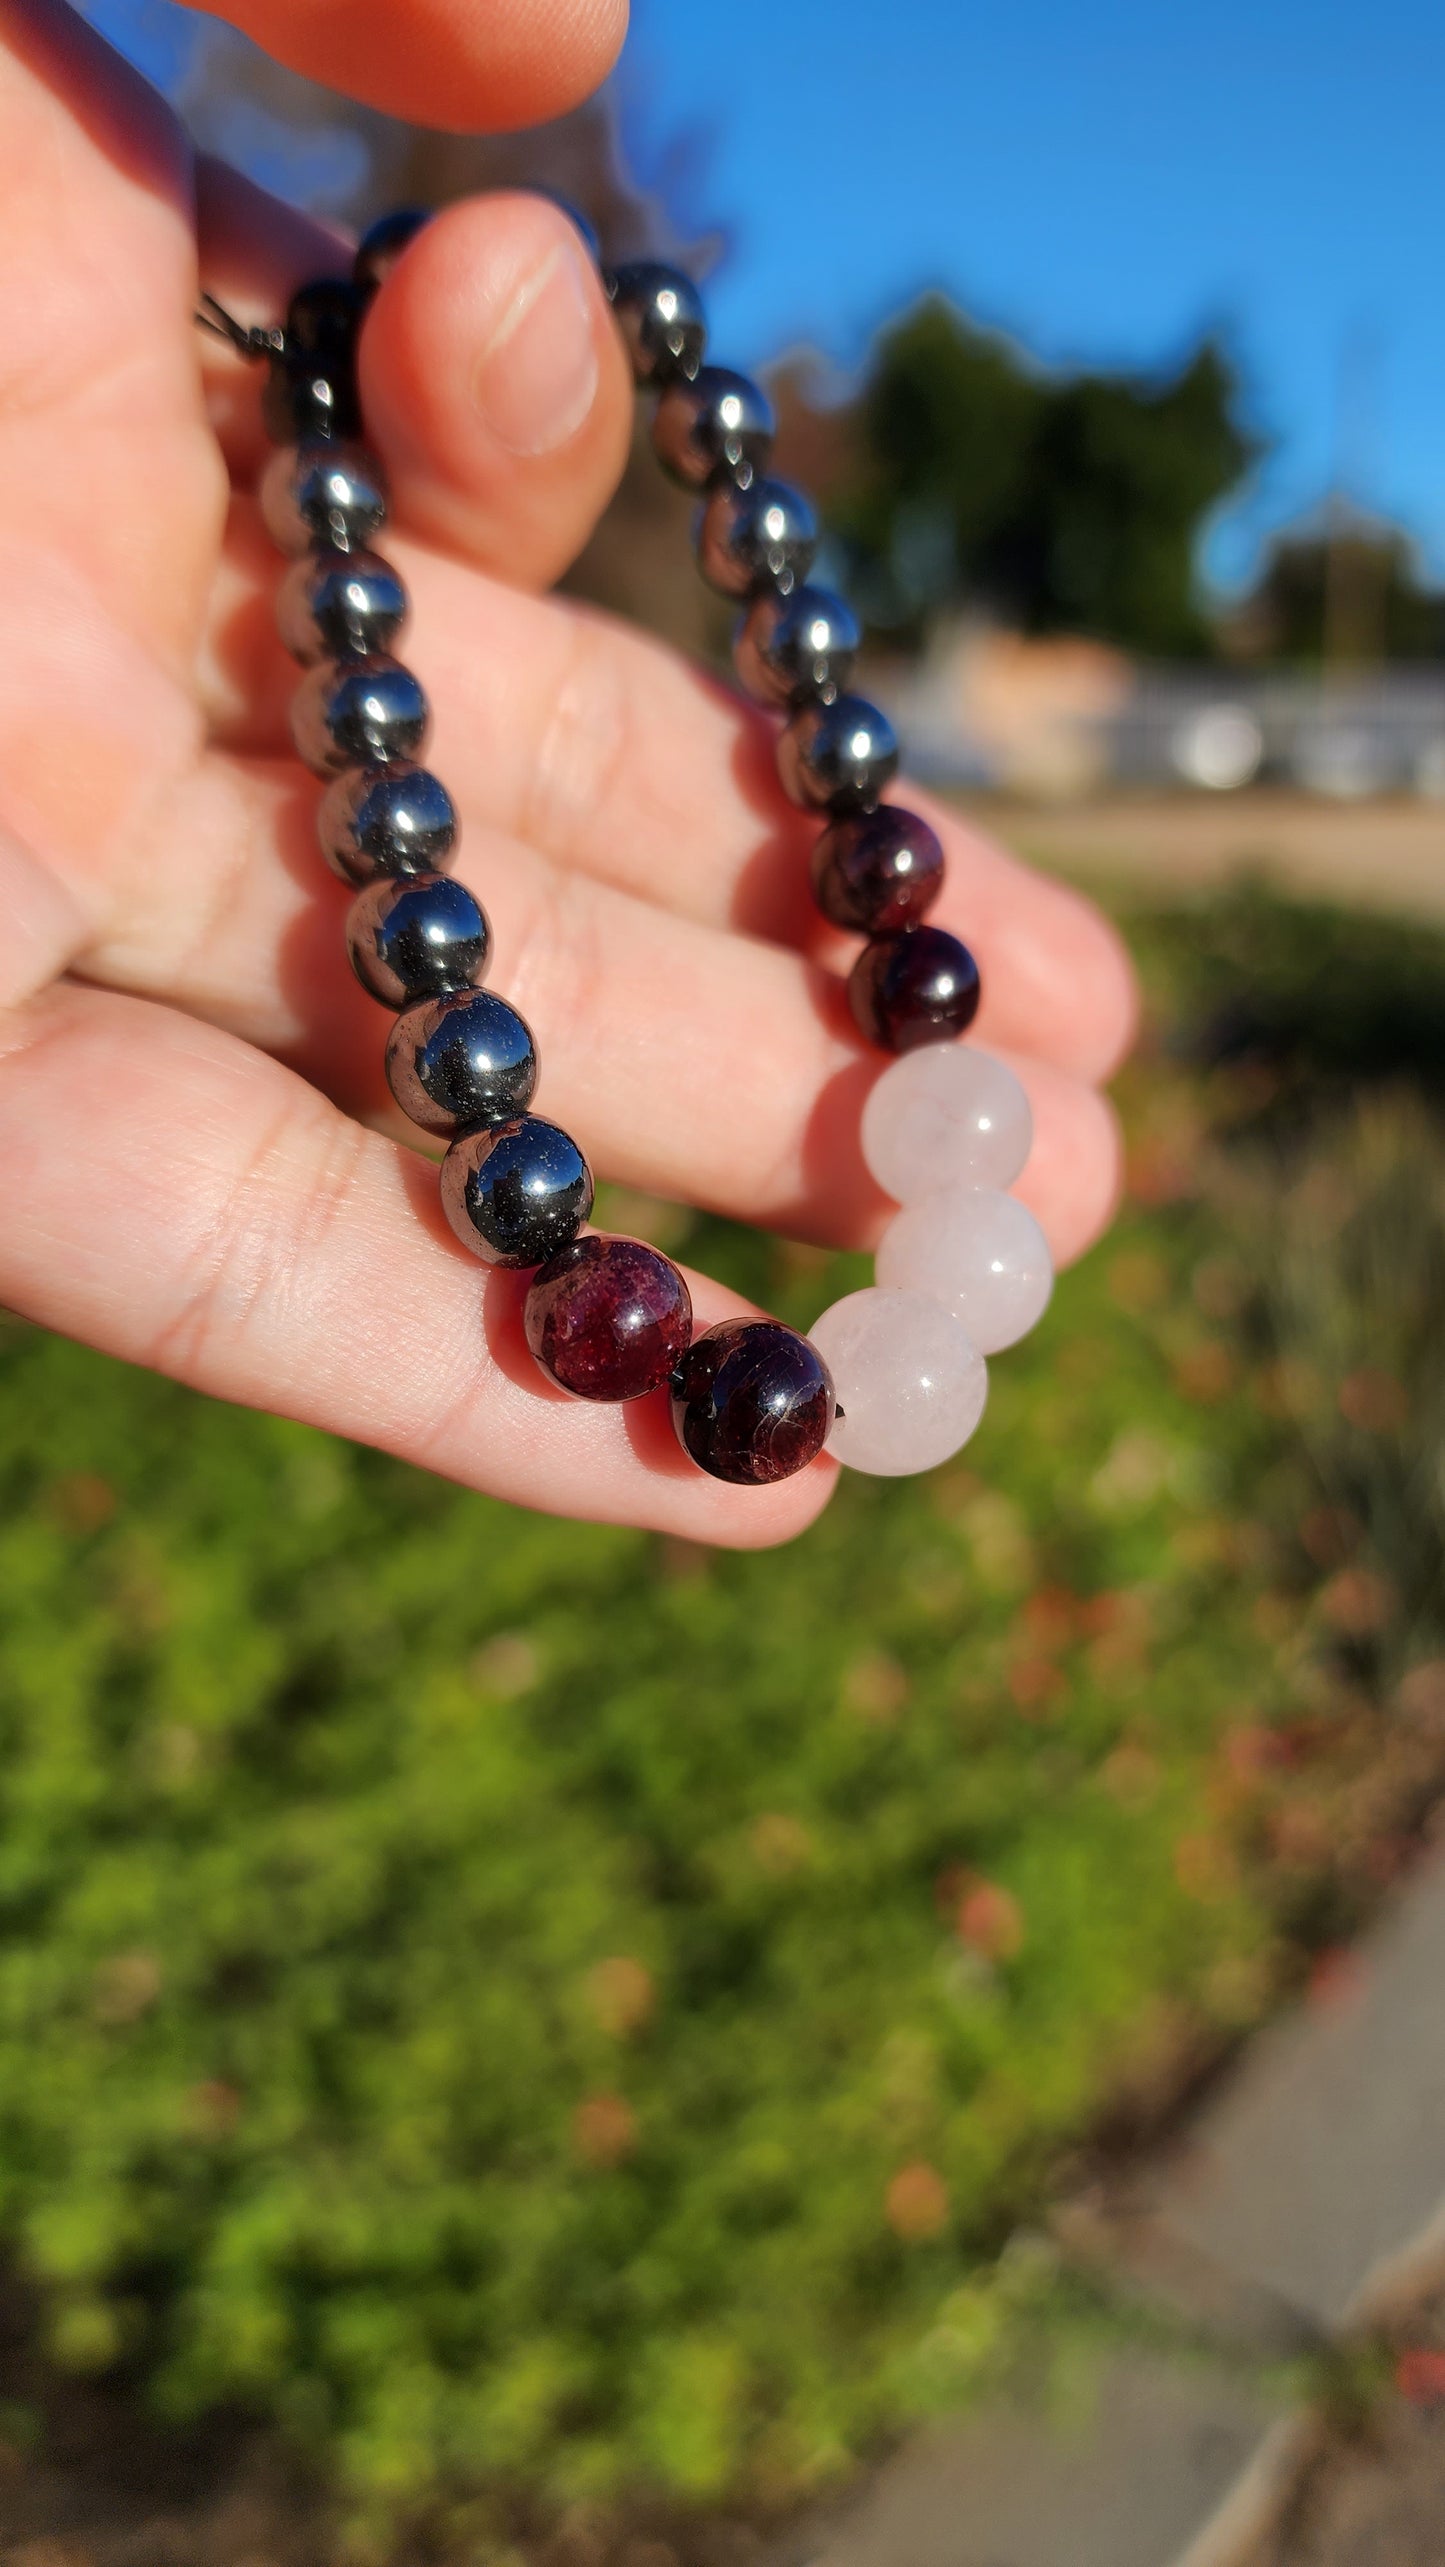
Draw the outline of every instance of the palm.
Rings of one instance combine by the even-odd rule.
[[[269,630],[274,567],[248,490],[260,454],[254,388],[222,351],[207,371],[195,329],[197,185],[169,114],[63,14],[35,6],[0,66],[7,316],[0,351],[0,599],[9,623],[0,782],[5,945],[0,954],[0,1296],[39,1319],[227,1396],[305,1416],[529,1503],[659,1524],[713,1541],[776,1540],[806,1522],[827,1493],[826,1467],[775,1490],[738,1492],[681,1469],[664,1433],[553,1397],[519,1349],[511,1284],[483,1278],[445,1232],[426,1170],[382,1130],[381,1019],[348,979],[338,930],[346,896],[321,869],[310,833],[314,790],[285,753],[287,670]],[[488,903],[504,986],[541,1035],[544,1108],[576,1130],[602,1174],[828,1240],[866,1243],[885,1212],[856,1157],[857,1107],[867,1080],[796,894],[803,833],[777,797],[760,720],[656,646],[534,593],[580,541],[622,458],[628,393],[595,287],[586,320],[598,376],[586,421],[545,457],[478,444],[465,367],[485,276],[562,218],[519,202],[459,209],[426,235],[374,307],[363,348],[363,397],[397,484],[396,558],[414,598],[408,648],[435,705],[435,757],[464,813],[462,871]],[[1113,1136],[1088,1081],[1109,1066],[1128,1028],[1128,976],[1107,933],[1083,906],[953,827],[951,912],[984,957],[987,1038],[1016,1055],[1034,1093],[1038,1142],[1025,1190],[1064,1254],[1078,1250],[1109,1208]],[[270,310],[322,253],[314,236],[218,172],[198,188],[205,281]],[[697,1278],[703,1320],[729,1304]]]

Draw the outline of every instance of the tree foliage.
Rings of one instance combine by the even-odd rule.
[[[1034,370],[1002,339],[972,326],[944,299],[934,296],[915,307],[881,337],[855,416],[852,465],[835,494],[834,522],[852,556],[872,622],[906,631],[939,610],[972,602],[1029,631],[1082,630],[1150,654],[1198,653],[1211,643],[1195,577],[1198,536],[1209,513],[1237,483],[1255,451],[1239,420],[1237,379],[1221,346],[1208,341],[1166,382],[1093,372],[1056,380]]]
[[[1273,546],[1242,620],[1251,648],[1270,657],[1298,663],[1366,666],[1377,661],[1436,661],[1445,655],[1445,597],[1423,583],[1413,545],[1401,530],[1372,519],[1348,516],[1339,523],[1284,535]]]

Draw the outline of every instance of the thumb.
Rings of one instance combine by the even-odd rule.
[[[633,416],[632,374],[592,261],[567,217],[542,197],[504,193],[456,205],[430,223],[383,285],[368,317],[361,345],[361,389],[368,430],[389,464],[398,519],[412,531],[523,586],[546,586],[574,559],[611,496],[625,463]]]

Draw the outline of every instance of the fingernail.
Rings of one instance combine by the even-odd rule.
[[[566,441],[579,428],[596,394],[599,370],[592,329],[590,281],[577,248],[570,239],[559,241],[518,289],[478,362],[474,382],[476,406],[486,426],[502,445],[518,455],[543,455]]]

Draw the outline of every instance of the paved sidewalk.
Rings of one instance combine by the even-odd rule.
[[[1328,1995],[1259,2037],[1180,2146],[1107,2201],[1077,2205],[1059,2221],[1063,2243],[1107,2276],[1124,2304],[1155,2300],[1197,2341],[1194,2355],[1121,2351],[1105,2368],[1090,2419],[1070,2436],[1004,2407],[908,2445],[838,2520],[822,2519],[776,2552],[772,2567],[1199,2567],[1374,2567],[1445,2567],[1445,2430],[1396,2419],[1395,2441],[1411,2455],[1404,2513],[1437,2507],[1426,2546],[1341,2549],[1326,2524],[1314,2548],[1288,2545],[1321,2428],[1257,2385],[1271,2354],[1325,2344],[1393,2320],[1445,2271],[1445,1855],[1421,1867],[1338,1974]],[[1379,2495],[1379,2472],[1348,2500],[1359,2511]]]
[[[1101,2371],[1090,2413],[1071,2431],[1053,2430],[1024,2414],[985,2412],[961,2429],[923,2438],[891,2463],[835,2529],[799,2552],[817,2567],[1165,2567],[1188,2552],[1203,2526],[1219,2518],[1248,2472],[1275,2488],[1294,2453],[1287,2419],[1267,2398],[1223,2372],[1170,2364],[1133,2349],[1115,2356]]]
[[[1275,2310],[1325,2335],[1384,2317],[1445,2249],[1445,1858],[1435,1856],[1329,1979],[1315,2004],[1256,2036],[1239,2071],[1194,2123],[1186,2143],[1132,2186],[1119,2261],[1149,2281],[1174,2257],[1170,2296],[1198,2309],[1210,2278],[1230,2292],[1237,2312]]]

